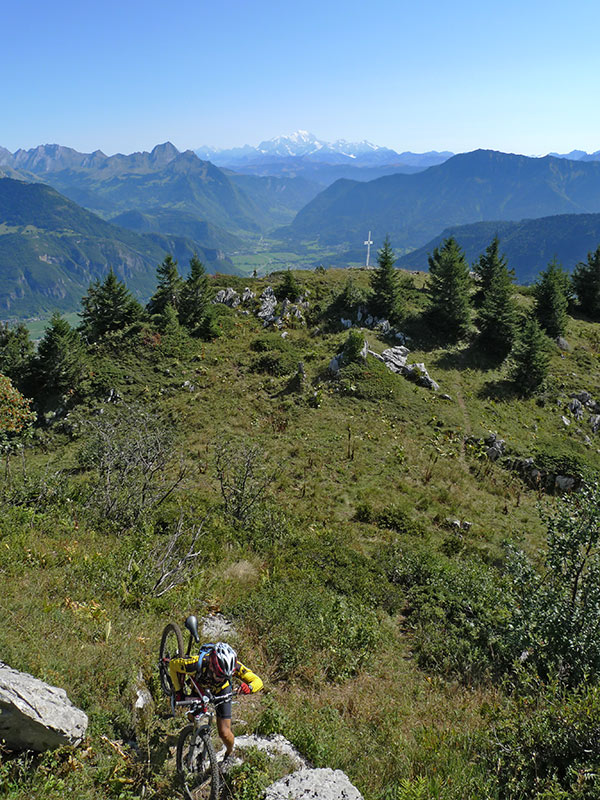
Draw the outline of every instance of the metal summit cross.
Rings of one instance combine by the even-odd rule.
[[[373,243],[371,239],[371,231],[369,231],[367,240],[363,244],[367,246],[367,251],[366,262],[365,266],[368,267],[371,265],[369,264],[370,258],[370,248]]]

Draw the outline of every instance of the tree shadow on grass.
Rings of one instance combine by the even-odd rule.
[[[518,388],[515,383],[507,379],[491,381],[486,381],[476,394],[480,399],[489,399],[500,402],[505,401],[510,401],[522,397],[523,393]]]
[[[450,351],[443,353],[434,364],[444,369],[464,370],[468,369],[482,372],[486,372],[498,369],[505,359],[505,355],[497,355],[485,350],[478,339],[474,339],[470,344],[463,348]]]

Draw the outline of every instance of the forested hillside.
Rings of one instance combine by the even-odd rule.
[[[404,269],[428,270],[428,255],[447,238],[453,236],[460,244],[469,263],[473,263],[494,236],[498,237],[519,283],[532,283],[551,259],[555,258],[570,272],[578,262],[585,260],[588,253],[595,250],[600,239],[600,214],[573,214],[522,220],[518,222],[490,221],[449,228],[422,247],[399,258],[398,266]]]
[[[209,268],[223,272],[233,272],[233,264],[221,250],[201,247],[196,239],[153,233],[142,235],[109,223],[79,206],[50,187],[41,184],[0,178],[0,313],[5,318],[19,318],[38,315],[56,310],[73,311],[90,281],[113,267],[117,274],[126,280],[138,297],[147,298],[153,289],[155,268],[169,251],[183,261],[188,261],[195,251],[203,258]],[[188,230],[208,236],[208,231]]]
[[[6,663],[64,688],[91,719],[85,747],[2,761],[0,782],[7,798],[174,798],[179,790],[169,749],[184,720],[170,718],[155,672],[159,640],[164,623],[219,610],[234,622],[239,655],[265,680],[265,692],[234,707],[234,730],[284,734],[314,765],[343,769],[367,800],[501,800],[597,797],[600,792],[598,714],[600,557],[599,524],[600,341],[595,273],[600,251],[571,283],[556,265],[547,265],[534,290],[515,287],[498,241],[490,241],[478,261],[476,282],[456,241],[448,238],[433,252],[429,277],[398,272],[389,241],[380,252],[378,270],[287,272],[253,280],[207,276],[196,260],[184,281],[169,257],[161,263],[149,305],[142,309],[112,272],[92,283],[83,296],[79,331],[55,314],[35,355],[24,326],[0,328],[0,420],[4,454],[0,543],[1,654]],[[226,778],[231,800],[259,800],[275,767],[256,754]],[[155,698],[156,714],[142,719],[132,711],[140,680]]]
[[[556,214],[600,213],[600,164],[596,162],[575,162],[550,157],[534,158],[485,150],[478,150],[455,156],[441,164],[412,175],[395,174],[364,183],[353,181],[338,181],[320,194],[299,213],[290,227],[281,233],[295,240],[318,238],[324,244],[357,244],[368,229],[379,231],[379,236],[390,235],[398,248],[412,249],[419,247],[448,227],[489,220],[519,220]]]

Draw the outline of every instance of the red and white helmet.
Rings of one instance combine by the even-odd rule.
[[[236,652],[229,644],[222,642],[217,642],[210,654],[210,665],[214,675],[217,677],[222,677],[229,680],[231,679],[236,668],[237,660],[237,656]]]

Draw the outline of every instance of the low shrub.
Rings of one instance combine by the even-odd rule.
[[[550,439],[540,439],[533,454],[535,465],[542,471],[556,475],[567,475],[583,480],[589,473],[591,468],[590,455],[583,443],[566,437],[554,437]]]
[[[592,800],[600,796],[600,687],[583,685],[577,692],[567,693],[556,683],[545,685],[538,681],[530,681],[528,686],[519,686],[519,693],[512,704],[501,710],[495,710],[490,714],[491,729],[485,752],[490,772],[494,774],[499,791],[499,799],[527,798],[531,800]]]
[[[389,529],[401,534],[424,536],[427,532],[425,526],[419,521],[412,518],[408,511],[395,505],[387,506],[380,510],[375,510],[368,502],[364,502],[357,505],[355,515],[357,521],[375,524],[380,528]]]

